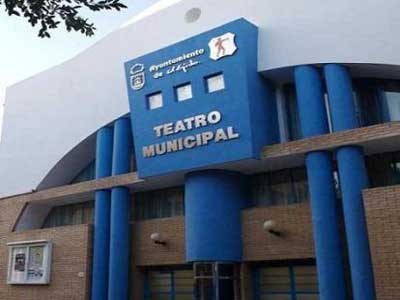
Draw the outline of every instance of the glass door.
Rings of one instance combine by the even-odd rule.
[[[195,283],[195,300],[230,300],[239,299],[238,291],[235,298],[235,286],[238,285],[238,276],[235,276],[237,272],[237,268],[235,264],[230,263],[208,262],[194,263]]]

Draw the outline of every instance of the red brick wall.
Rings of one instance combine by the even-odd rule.
[[[138,266],[185,264],[185,228],[184,217],[174,217],[176,218],[171,218],[148,220],[133,223],[133,234],[132,249],[134,249],[135,261]],[[158,232],[165,238],[166,246],[158,245],[151,241],[150,236],[153,232]]]
[[[314,257],[311,219],[310,210],[308,203],[291,205],[248,209],[242,212],[243,248],[243,257],[244,261],[257,261],[270,260],[310,258]],[[277,237],[263,230],[263,223],[267,220],[274,220],[277,225],[277,229],[283,233],[283,237]]]
[[[377,299],[382,300],[395,300],[400,299],[400,186],[392,186],[388,187],[365,190],[363,194],[366,212],[372,258],[373,262],[375,281],[377,293]]]
[[[9,200],[0,200],[0,299],[15,300],[27,299],[32,300],[81,300],[88,299],[89,279],[90,269],[90,255],[91,225],[84,225],[68,226],[49,229],[37,230],[32,230],[19,233],[11,232],[11,228],[18,216],[23,206],[22,201]],[[7,243],[11,242],[27,240],[40,240],[44,239],[52,241],[53,245],[51,273],[51,280],[49,285],[40,286],[30,285],[7,285],[8,253],[8,248]],[[79,272],[83,272],[83,277],[78,276]]]

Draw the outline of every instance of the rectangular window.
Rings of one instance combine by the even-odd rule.
[[[318,282],[317,273],[315,265],[293,265],[289,264],[288,266],[264,267],[255,268],[254,274],[255,288],[255,299],[276,300],[280,299],[295,300],[319,300]]]
[[[161,92],[158,92],[147,96],[148,108],[148,109],[152,110],[154,109],[161,108],[163,105],[163,97]]]
[[[24,242],[8,243],[9,251],[8,273],[7,282],[9,284],[48,284],[50,277],[51,251],[51,243],[47,241],[28,241]]]
[[[93,214],[94,206],[94,201],[86,201],[88,202],[70,204],[61,206],[57,206],[52,208],[47,216],[43,225],[43,228],[49,228],[63,226],[73,225],[86,224],[93,223],[94,213]]]
[[[180,188],[172,188],[160,190],[143,192],[135,194],[135,206],[134,211],[136,215],[136,220],[142,220],[160,218],[167,218],[171,217],[180,216],[184,214],[184,195],[183,188],[179,187]]]
[[[176,95],[177,99],[177,101],[184,101],[193,98],[192,87],[193,86],[189,83],[187,84],[181,85],[175,88]]]
[[[206,78],[206,82],[207,90],[208,93],[212,93],[217,91],[224,90],[225,88],[225,83],[224,76],[221,72],[220,74],[213,75]]]
[[[288,134],[288,138],[290,141],[300,139],[302,138],[302,134],[301,130],[300,121],[297,102],[297,97],[295,88],[293,84],[289,84],[284,86],[284,108],[285,106],[287,125],[286,123]]]
[[[371,187],[378,187],[394,185],[400,184],[400,152],[391,152],[389,153],[384,153],[372,155],[366,158],[366,163],[368,171]]]
[[[368,126],[391,121],[400,121],[400,81],[396,80],[366,79],[359,79],[354,81],[354,87],[356,98],[356,109],[358,113],[359,123],[362,126]]]
[[[145,296],[145,300],[168,300],[172,299],[179,300],[193,300],[194,279],[192,270],[186,270],[165,270],[158,271],[158,270],[146,272],[145,281]]]
[[[298,168],[294,169],[290,169],[254,175],[251,179],[251,191],[253,203],[256,206],[264,206],[283,205],[303,202],[308,201],[309,196],[307,176],[305,168]]]

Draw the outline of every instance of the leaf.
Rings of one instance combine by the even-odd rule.
[[[9,16],[15,16],[23,18],[34,27],[40,24],[40,28],[37,35],[42,38],[50,38],[49,30],[54,30],[58,28],[64,22],[65,28],[68,32],[73,31],[78,32],[87,36],[92,36],[96,30],[95,26],[86,18],[80,14],[86,9],[96,12],[114,10],[119,11],[128,7],[119,0],[88,0],[0,0],[0,5],[4,5],[6,11]]]

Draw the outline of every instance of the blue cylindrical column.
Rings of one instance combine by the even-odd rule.
[[[319,151],[306,154],[306,162],[309,188],[311,199],[310,204],[311,204],[313,228],[318,273],[319,277],[320,300],[329,300],[346,299],[346,292],[344,276],[343,260],[339,230],[338,217],[338,210],[333,178],[332,177],[333,171],[331,154],[329,152]]]
[[[339,222],[337,204],[333,181],[333,172],[331,155],[327,151],[310,152],[306,156],[306,163],[309,185],[314,238],[319,282],[320,300],[329,300],[346,299],[346,290],[345,283],[342,251],[340,239]],[[304,138],[328,133],[329,128],[324,99],[324,92],[321,78],[319,72],[315,67],[309,66],[300,66],[295,69],[295,80],[300,120]]]
[[[376,300],[372,263],[370,252],[368,235],[362,196],[362,190],[368,187],[368,181],[363,152],[361,148],[356,146],[341,147],[337,152],[337,157],[341,186],[343,201],[343,207],[346,230],[352,281],[353,293],[354,300]]]
[[[358,146],[346,146],[337,149],[337,159],[343,202],[343,207],[352,280],[353,296],[355,300],[371,300],[376,298],[375,291],[373,273],[365,215],[361,190],[368,187],[367,173],[365,165],[364,156],[362,148]],[[334,131],[339,131],[353,129],[359,126],[356,115],[356,110],[353,95],[351,76],[346,68],[337,64],[329,64],[324,67],[326,83],[328,90],[331,113]]]
[[[116,187],[112,189],[111,199],[110,259],[109,270],[109,282],[108,299],[112,300],[116,299],[121,300],[127,300],[129,296],[129,272],[130,260],[129,256],[130,234],[130,226],[129,222],[130,212],[130,205],[131,201],[128,187]],[[130,125],[130,120],[126,118],[121,118],[116,121],[114,125],[114,145],[113,158],[112,175],[118,175],[126,173],[130,171],[130,165],[132,149],[132,141]]]
[[[246,194],[246,185],[244,179],[240,173],[220,170],[209,170],[190,173],[186,176],[185,189],[185,221],[186,243],[186,255],[187,261],[241,261],[242,257],[241,214],[241,210],[245,204]]]
[[[112,169],[112,173],[114,176],[124,174],[130,172],[131,161],[132,149],[132,139],[130,119],[126,118],[121,118],[116,121],[114,125],[114,151]]]
[[[111,227],[110,244],[110,255],[109,278],[109,284],[108,299],[111,300],[115,299],[122,300],[127,300],[129,295],[129,271],[130,261],[129,256],[130,234],[130,226],[129,222],[130,210],[130,202],[131,202],[129,190],[125,187],[117,187],[112,189]]]
[[[324,71],[329,98],[329,104],[333,129],[333,131],[339,131],[357,128],[359,124],[356,115],[356,110],[354,101],[352,83],[350,75],[347,69],[343,66],[335,64],[329,64],[324,67]]]
[[[109,256],[110,212],[111,194],[109,190],[100,190],[95,192],[95,206],[94,229],[93,259],[92,278],[92,300],[107,300],[108,278]],[[97,134],[96,149],[96,169],[95,173],[96,179],[111,176],[112,162],[113,136],[112,128],[106,127],[100,129]]]
[[[324,98],[324,92],[320,75],[317,68],[310,66],[300,66],[295,68],[295,80],[299,114],[303,137],[309,137],[329,133],[329,128],[325,105]]]

